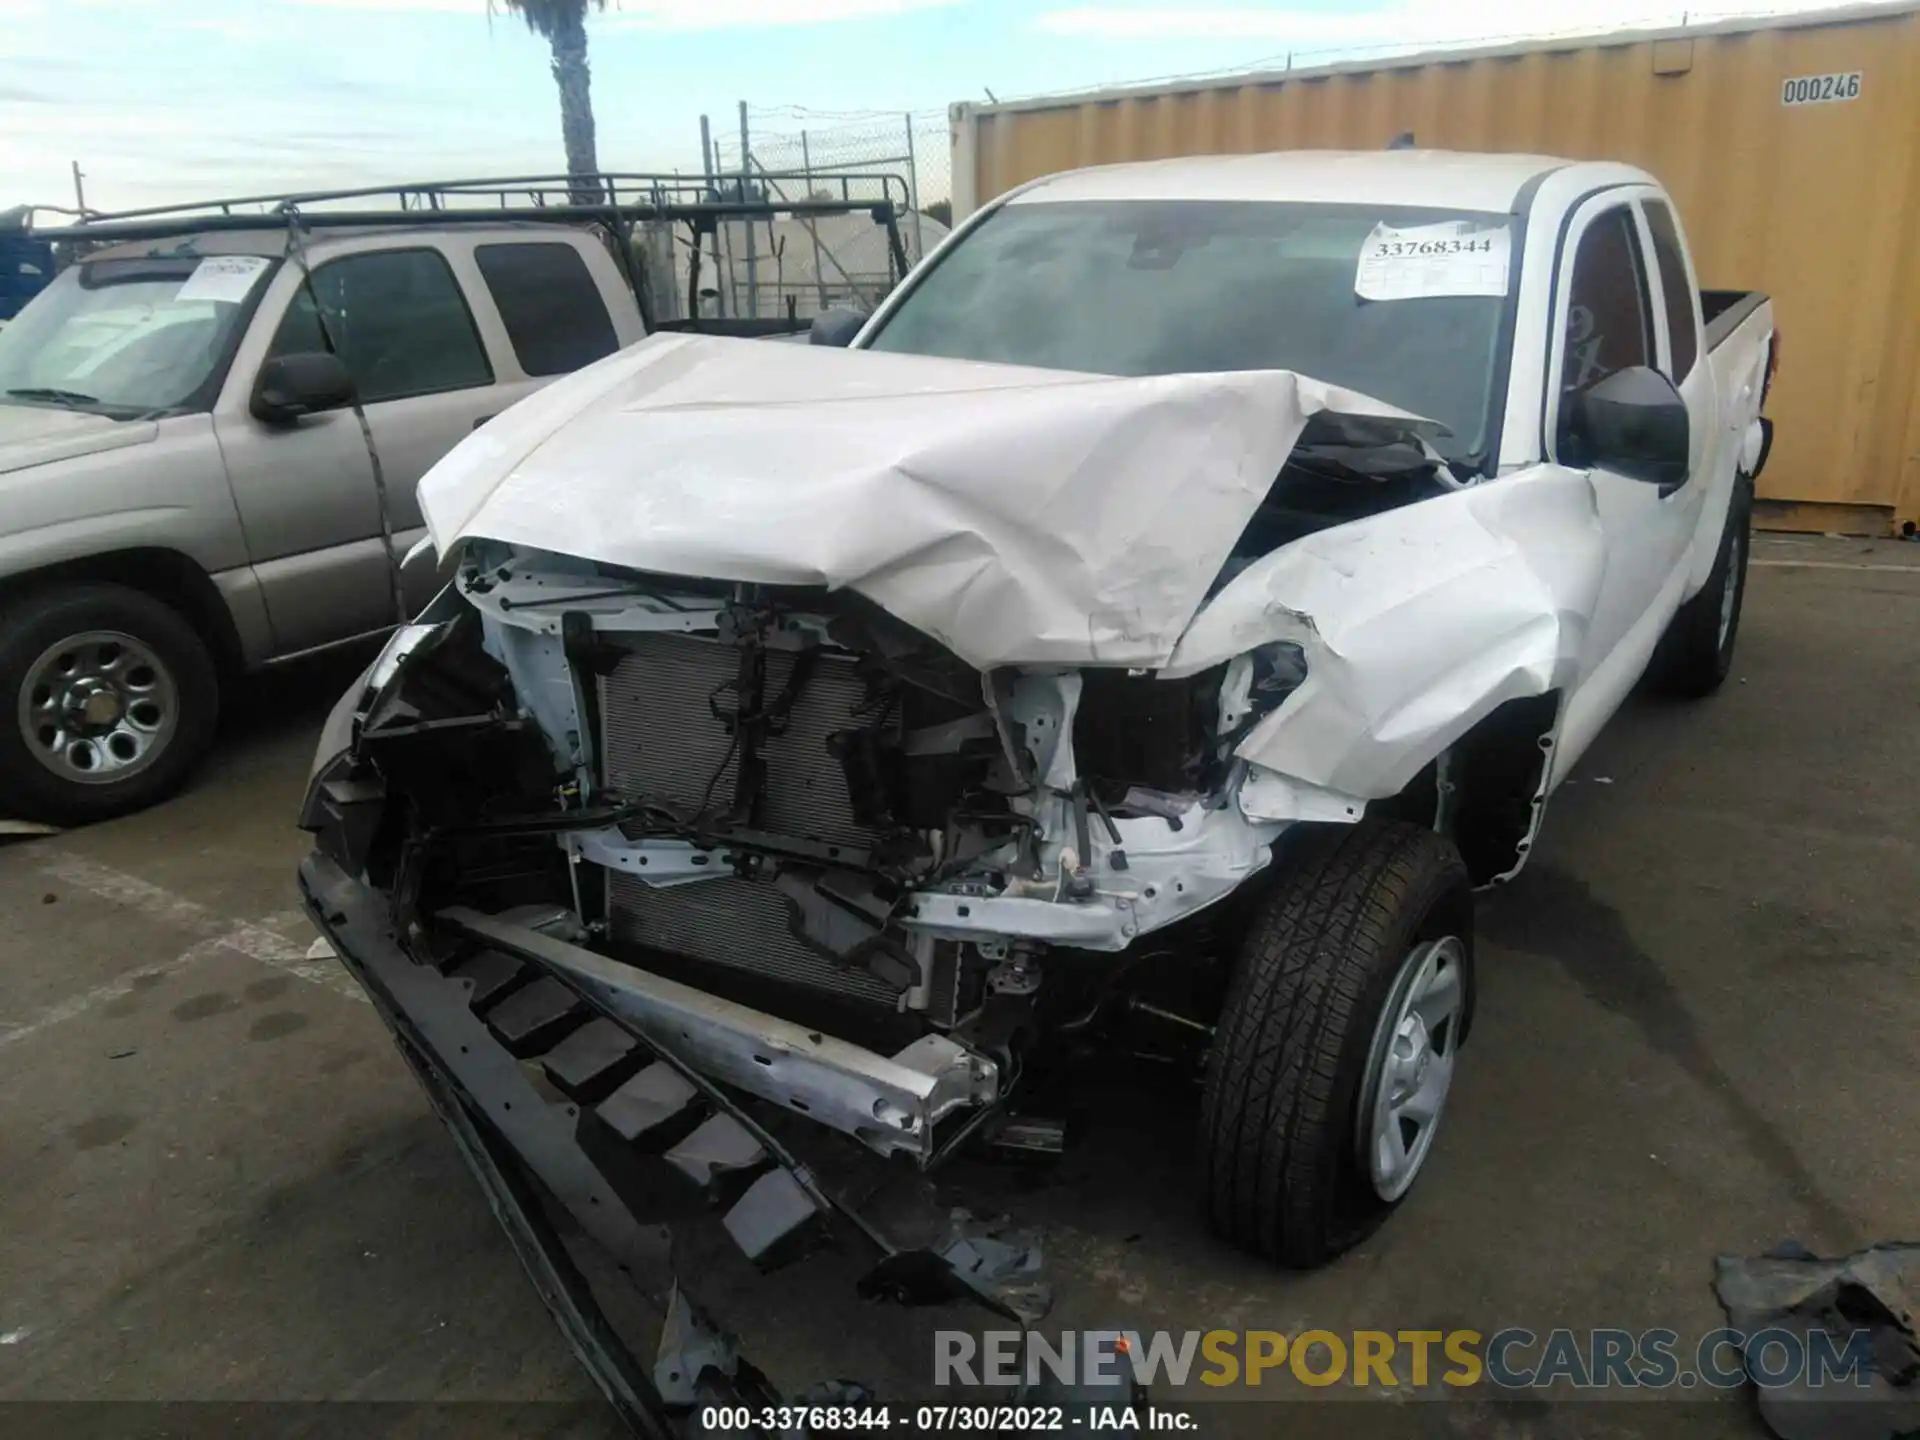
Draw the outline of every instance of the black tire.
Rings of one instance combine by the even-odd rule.
[[[1752,480],[1741,474],[1737,479],[1714,565],[1703,588],[1675,612],[1648,668],[1648,686],[1659,693],[1682,698],[1702,698],[1718,690],[1730,672],[1744,598],[1750,543]],[[1723,631],[1722,612],[1731,586],[1731,616]]]
[[[1382,1016],[1403,991],[1405,962],[1416,944],[1451,935],[1461,943],[1461,993],[1457,1032],[1445,1037],[1450,1053],[1465,1037],[1472,1010],[1472,898],[1467,871],[1450,839],[1401,822],[1364,821],[1315,834],[1280,856],[1281,879],[1255,912],[1229,985],[1207,1074],[1200,1120],[1204,1199],[1213,1229],[1238,1246],[1297,1269],[1320,1265],[1362,1240],[1400,1201],[1380,1198],[1366,1164],[1358,1117],[1368,1111]]]
[[[219,679],[210,651],[191,625],[171,607],[140,591],[112,584],[75,584],[26,593],[0,607],[0,814],[61,826],[85,824],[142,809],[175,792],[209,749],[214,735],[219,703]],[[22,706],[31,671],[50,648],[90,632],[111,632],[131,637],[157,658],[170,685],[171,726],[138,768],[119,780],[84,783],[37,759]]]

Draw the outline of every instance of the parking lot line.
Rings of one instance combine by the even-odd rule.
[[[1900,572],[1920,575],[1920,564],[1866,563],[1827,561],[1784,558],[1764,558],[1754,557],[1749,560],[1749,566],[1855,571]]]
[[[307,944],[289,939],[260,923],[231,920],[196,902],[139,878],[63,850],[47,849],[36,858],[43,874],[171,925],[204,935],[207,946],[230,948],[262,964],[361,1003],[367,1000],[357,984],[334,961],[309,959]],[[170,964],[184,963],[185,955]]]
[[[64,1021],[75,1018],[99,1005],[121,998],[145,986],[189,968],[224,947],[240,948],[233,944],[234,937],[229,933],[200,941],[170,961],[123,976],[57,1002],[24,1021],[0,1029],[0,1051]]]

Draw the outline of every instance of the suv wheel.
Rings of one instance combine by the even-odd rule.
[[[180,614],[143,592],[115,585],[89,583],[30,593],[0,611],[0,809],[22,818],[60,825],[81,824],[141,809],[173,792],[207,751],[212,739],[219,700],[217,671],[205,644]]]
[[[1280,861],[1284,873],[1254,915],[1230,984],[1208,1069],[1201,1119],[1203,1185],[1212,1226],[1232,1242],[1292,1267],[1324,1263],[1364,1238],[1405,1197],[1430,1156],[1473,1007],[1472,896],[1465,868],[1451,840],[1400,822],[1364,821],[1312,836]]]

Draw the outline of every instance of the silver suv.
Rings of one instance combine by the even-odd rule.
[[[315,231],[290,258],[288,230],[267,218],[260,229],[181,234],[98,250],[70,267],[0,332],[0,813],[64,826],[147,806],[179,785],[212,742],[223,679],[391,628],[431,596],[435,566],[426,551],[401,563],[425,532],[413,488],[428,467],[477,427],[547,381],[644,337],[641,315],[617,260],[592,232],[550,223],[372,227]]]

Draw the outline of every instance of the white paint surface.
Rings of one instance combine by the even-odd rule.
[[[980,669],[1009,664],[1163,665],[1308,422],[1318,412],[1379,418],[1397,436],[1436,428],[1376,399],[1285,371],[1114,377],[907,355],[661,334],[554,384],[469,436],[420,481],[419,499],[440,554],[470,536],[661,574],[855,590]]]

